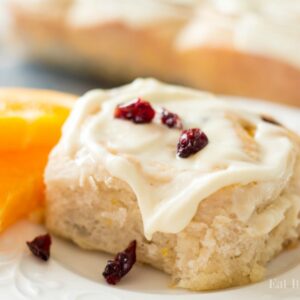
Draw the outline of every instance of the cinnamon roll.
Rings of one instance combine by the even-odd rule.
[[[182,84],[219,93],[269,99],[275,101],[300,106],[300,62],[298,54],[300,50],[299,21],[299,0],[282,1],[278,0],[252,0],[248,1],[230,0],[226,1],[210,0],[171,1],[167,0],[112,0],[108,1],[102,0],[33,0],[29,1],[11,0],[11,10],[17,34],[25,47],[33,57],[51,64],[55,63],[81,73],[89,73],[100,79],[111,82],[129,81],[141,76],[150,76],[170,82]]]
[[[110,90],[94,90],[80,98],[64,127],[61,140],[51,153],[45,175],[47,211],[47,226],[51,232],[71,240],[83,248],[115,253],[123,249],[133,240],[137,240],[137,259],[170,274],[173,286],[194,290],[211,290],[254,282],[263,279],[267,262],[284,249],[285,245],[297,240],[299,235],[300,192],[300,169],[299,138],[274,120],[241,109],[212,95],[190,89],[164,84],[151,79],[138,79],[131,84]]]

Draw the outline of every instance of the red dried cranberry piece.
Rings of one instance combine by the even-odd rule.
[[[118,105],[115,110],[114,115],[115,118],[130,120],[137,124],[150,123],[153,119],[155,115],[155,110],[154,110],[149,102],[145,101],[140,98],[135,102],[127,105]]]
[[[175,128],[182,129],[183,125],[182,124],[181,118],[176,114],[168,111],[165,109],[163,109],[161,117],[161,121],[162,123],[170,128]]]
[[[137,243],[134,239],[125,250],[117,254],[114,260],[110,260],[108,261],[104,271],[102,274],[106,280],[108,284],[114,285],[120,281],[122,277],[123,277],[129,272],[136,261],[136,247]]]
[[[179,157],[184,158],[186,158],[196,153],[204,148],[208,143],[208,139],[204,132],[203,132],[198,128],[191,128],[193,129],[184,130],[181,134],[177,147],[177,152]]]
[[[272,125],[282,126],[282,124],[281,124],[276,120],[271,117],[267,116],[261,116],[261,119],[266,122],[269,123],[274,124]]]
[[[49,234],[44,234],[46,235],[41,235],[37,237],[32,241],[30,242],[26,242],[30,250],[33,254],[34,255],[43,260],[46,261],[49,259],[50,255],[51,237]]]

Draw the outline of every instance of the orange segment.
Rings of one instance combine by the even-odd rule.
[[[57,92],[20,89],[2,89],[0,92],[0,151],[14,150],[20,150],[32,147],[51,147],[58,141],[60,134],[60,129],[69,112],[74,100],[74,96]]]
[[[0,232],[18,220],[34,211],[43,205],[44,186],[43,181],[43,175],[49,152],[59,139],[62,125],[68,115],[74,101],[74,96],[55,92],[20,89],[5,89],[0,91]]]
[[[43,180],[43,170],[47,160],[48,151],[44,150],[37,150],[32,152],[22,153],[1,153],[0,168],[0,232],[21,218],[24,217],[43,204],[43,193],[44,189]]]

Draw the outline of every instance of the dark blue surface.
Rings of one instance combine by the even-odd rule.
[[[100,88],[111,87],[109,84],[98,81],[71,73],[65,72],[53,66],[48,66],[31,61],[16,55],[12,55],[10,52],[0,45],[0,87],[26,87],[57,90],[70,93],[81,94],[91,89]]]

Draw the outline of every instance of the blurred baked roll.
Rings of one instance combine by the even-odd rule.
[[[300,50],[300,0],[287,1],[275,0],[209,0],[197,9],[195,15],[179,34],[176,41],[177,50],[181,53],[182,67],[182,73],[190,85],[200,87],[220,93],[263,98],[300,106],[300,96],[299,92],[300,80],[300,59],[298,54]]]
[[[189,1],[179,0],[175,1],[167,0],[97,0],[33,0],[27,1],[11,0],[11,10],[15,24],[16,30],[33,57],[52,63],[58,63],[63,66],[85,73],[89,73],[99,78],[114,82],[127,81],[140,76],[152,76],[171,82],[179,83],[219,93],[263,98],[294,105],[300,105],[300,63],[298,54],[300,50],[300,0],[283,1],[279,0],[193,0]]]
[[[240,285],[261,280],[264,276],[266,264],[288,244],[297,241],[299,234],[300,190],[300,165],[299,138],[274,120],[242,110],[211,95],[184,88],[163,84],[156,81],[139,79],[129,85],[116,89],[91,91],[79,99],[64,127],[61,140],[51,153],[45,175],[47,210],[47,226],[51,232],[71,240],[83,248],[106,251],[114,254],[125,248],[131,240],[137,240],[137,260],[149,264],[171,275],[173,286],[194,290],[208,290]]]

